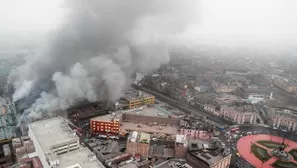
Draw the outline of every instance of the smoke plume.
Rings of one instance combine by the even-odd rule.
[[[171,36],[180,33],[190,24],[196,20],[196,0],[128,0],[124,1],[112,0],[70,0],[65,2],[64,6],[67,13],[65,19],[55,31],[53,31],[50,37],[40,50],[31,55],[26,58],[26,63],[16,69],[10,74],[9,81],[16,89],[14,96],[14,100],[21,100],[30,103],[22,103],[27,105],[21,118],[20,122],[28,118],[36,119],[55,111],[65,109],[83,100],[87,100],[91,102],[103,100],[117,100],[125,91],[131,82],[131,77],[133,73],[137,72],[145,74],[159,67],[160,65],[168,62],[170,58],[167,48],[168,42]]]

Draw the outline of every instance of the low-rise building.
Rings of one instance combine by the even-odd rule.
[[[155,100],[155,98],[153,95],[146,93],[142,91],[132,90],[131,90],[123,96],[116,104],[116,109],[132,109],[145,105],[150,104],[154,104]]]
[[[95,133],[107,133],[118,134],[119,132],[120,122],[121,116],[119,116],[114,113],[113,114],[109,114],[101,116],[100,116],[90,119],[90,130]]]
[[[188,118],[184,118],[186,119],[181,120],[180,125],[180,129],[179,134],[184,135],[189,139],[202,139],[207,140],[211,138],[212,136],[212,132],[211,134],[212,128],[212,126],[205,122],[198,120]]]
[[[185,135],[176,135],[174,150],[175,148],[175,158],[184,159],[186,158],[187,152],[187,148],[188,150],[187,145],[188,147],[187,139]]]
[[[134,156],[138,154],[144,157],[148,157],[149,153],[150,145],[150,134],[142,132],[138,132],[134,131],[128,138],[126,148],[126,152]]]
[[[274,108],[271,108],[271,109],[273,112],[272,116],[273,126],[274,127],[281,129],[285,129],[291,131],[297,131],[297,117],[296,112],[294,112],[290,110]]]
[[[257,123],[257,119],[261,118],[260,117],[259,114],[256,110],[256,109],[252,104],[240,103],[234,103],[236,104],[228,105],[223,105],[220,110],[220,116],[237,124],[245,124],[243,123],[249,124],[253,124]]]
[[[231,158],[230,150],[229,148],[225,148],[225,145],[219,140],[220,141],[215,141],[208,143],[207,142],[195,141],[189,143],[189,151],[187,155],[186,160],[189,165],[193,167],[214,168],[226,168],[230,166]]]

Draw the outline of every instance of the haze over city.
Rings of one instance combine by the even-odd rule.
[[[31,0],[0,1],[0,167],[14,167],[47,168],[52,167],[83,168],[87,167],[140,168],[156,167],[165,168],[225,168],[229,167],[250,168],[266,167],[297,168],[297,1],[293,0],[127,0],[53,0],[49,1]]]

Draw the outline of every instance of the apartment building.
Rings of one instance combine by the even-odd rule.
[[[232,105],[225,105],[221,106],[220,111],[220,116],[237,124],[255,124],[257,123],[257,119],[261,118],[252,104],[234,104]]]
[[[274,111],[272,115],[273,127],[275,127],[281,129],[285,129],[291,131],[297,131],[297,115],[293,113],[293,112],[289,110],[277,109],[272,109],[272,111]]]

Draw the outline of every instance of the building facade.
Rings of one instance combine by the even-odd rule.
[[[230,106],[222,106],[220,110],[220,116],[233,122],[237,124],[255,124],[257,123],[257,119],[260,118],[258,113],[257,113],[253,110],[252,109],[242,110],[242,108],[237,108]]]
[[[207,140],[211,138],[211,133],[208,132],[203,130],[186,129],[185,129],[181,128],[180,130],[180,134],[183,135],[184,135],[189,139],[200,139]]]
[[[103,115],[105,116],[101,116],[90,119],[90,130],[95,133],[106,133],[117,134],[119,133],[120,123],[120,118],[114,115]]]
[[[188,150],[187,145],[188,145],[186,136],[184,135],[176,135],[174,150],[175,150],[175,158],[181,159],[185,159],[187,154],[187,148]]]
[[[281,129],[285,129],[291,131],[297,131],[297,116],[293,114],[282,112],[277,112],[272,116],[273,126],[274,127]]]
[[[150,134],[145,133],[141,133],[134,131],[128,138],[126,148],[126,153],[133,155],[131,156],[140,155],[146,157],[150,156],[149,155],[150,143]]]

